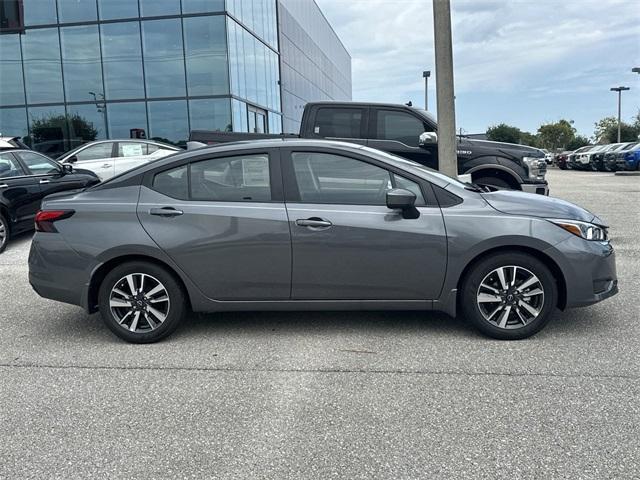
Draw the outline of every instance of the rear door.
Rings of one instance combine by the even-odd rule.
[[[439,207],[427,201],[429,193],[417,179],[391,171],[363,156],[351,156],[318,149],[292,150],[283,154],[286,198],[292,238],[292,300],[431,300],[439,297],[446,268],[447,244],[443,218]],[[405,219],[400,212],[388,209],[386,205],[386,191],[393,187],[409,189],[416,194],[419,218]]]
[[[365,145],[367,144],[368,114],[368,108],[357,106],[318,106],[313,112],[314,118],[311,135],[313,137],[345,141]]]
[[[73,165],[78,168],[92,171],[102,180],[109,179],[115,175],[115,165],[114,158],[116,154],[114,142],[101,142],[96,144],[90,145],[76,152],[75,157],[76,159]]]
[[[66,191],[84,187],[86,184],[84,179],[72,174],[65,174],[59,164],[44,155],[29,151],[15,152],[40,188],[40,199],[48,195],[62,191]]]
[[[277,150],[269,150],[211,154],[192,161],[147,174],[140,195],[138,214],[143,227],[156,242],[209,298],[222,301],[247,300],[287,300],[290,296],[291,268],[291,245],[289,227],[282,192],[282,181]]]
[[[376,107],[371,109],[371,128],[369,134],[368,146],[382,150],[408,159],[434,169],[438,170],[437,149],[437,144],[429,145],[422,148],[419,144],[419,136],[425,132],[432,132],[433,128],[418,116],[407,111]]]
[[[12,225],[13,231],[20,231],[32,228],[35,215],[40,207],[40,188],[37,179],[29,175],[12,152],[2,152],[0,155],[0,203],[8,209],[10,218],[8,220]]]

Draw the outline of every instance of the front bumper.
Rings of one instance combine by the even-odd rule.
[[[525,183],[521,184],[521,188],[523,192],[545,195],[549,195],[549,188],[547,182],[543,183],[533,183],[529,184]]]
[[[618,281],[616,271],[615,252],[609,241],[603,242],[589,241],[573,236],[549,249],[545,253],[549,254],[561,267],[565,282],[566,290],[566,308],[592,305],[613,296],[618,293]]]

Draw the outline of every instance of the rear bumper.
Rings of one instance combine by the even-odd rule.
[[[549,188],[547,182],[543,183],[521,184],[521,188],[523,192],[545,195],[549,195]]]

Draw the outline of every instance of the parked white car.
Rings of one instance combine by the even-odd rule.
[[[117,175],[141,165],[157,160],[181,150],[177,147],[149,140],[126,139],[122,140],[102,140],[87,143],[68,152],[57,159],[62,164],[72,164],[78,168],[92,171],[103,181]]]

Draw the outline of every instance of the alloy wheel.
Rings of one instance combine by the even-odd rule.
[[[515,329],[524,327],[537,318],[544,307],[544,287],[538,277],[530,271],[522,267],[512,265],[497,268],[486,275],[480,284],[476,295],[478,308],[486,321],[502,329]]]
[[[8,232],[7,226],[2,218],[0,216],[0,248],[4,247],[5,244],[7,240]]]
[[[165,321],[169,313],[170,301],[167,289],[159,280],[147,274],[139,273],[131,273],[120,279],[112,288],[109,297],[109,305],[112,315],[121,327],[135,333],[145,333],[155,330]]]

